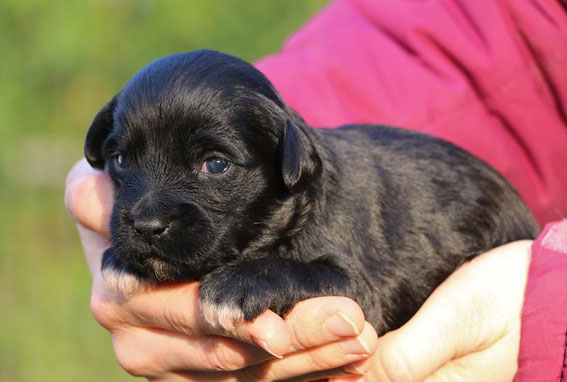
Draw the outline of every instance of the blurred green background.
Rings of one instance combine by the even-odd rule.
[[[73,0],[1,0],[0,5],[0,134],[0,209],[2,216],[0,229],[0,381],[12,382],[27,381],[121,381],[134,379],[120,369],[114,359],[109,338],[105,330],[97,326],[89,311],[90,279],[74,226],[64,209],[63,196],[65,174],[81,155],[84,135],[94,115],[124,84],[134,72],[155,58],[172,53],[202,48],[210,48],[230,53],[251,61],[276,52],[289,35],[325,4],[327,0],[249,0],[245,1],[195,0]]]

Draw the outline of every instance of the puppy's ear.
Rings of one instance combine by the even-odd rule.
[[[322,170],[322,162],[312,142],[302,128],[288,118],[282,141],[280,144],[280,155],[282,175],[285,184],[289,191],[295,193],[300,192],[305,190],[320,178]]]
[[[105,161],[102,155],[102,147],[105,140],[112,130],[114,121],[113,117],[119,95],[117,94],[101,109],[95,117],[87,133],[84,149],[84,154],[91,167],[99,169],[104,169]]]

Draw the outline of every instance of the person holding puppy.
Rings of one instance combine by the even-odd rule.
[[[517,242],[495,249],[464,265],[439,287],[410,322],[380,338],[367,326],[358,305],[343,297],[326,297],[307,300],[298,304],[284,320],[269,311],[230,334],[235,340],[211,335],[197,308],[197,282],[161,287],[123,301],[106,291],[100,275],[100,258],[106,242],[108,216],[112,205],[112,192],[107,177],[82,161],[70,172],[67,187],[67,205],[78,226],[93,278],[92,310],[97,320],[110,331],[118,361],[128,372],[155,380],[271,380],[284,379],[309,380],[333,376],[334,380],[352,380],[353,375],[366,375],[367,380],[418,381],[427,377],[470,380],[511,380],[516,372],[520,338],[522,342],[518,377],[527,380],[565,375],[558,360],[566,324],[565,310],[549,308],[550,301],[567,300],[560,287],[543,294],[533,285],[565,285],[567,264],[558,254],[565,251],[565,222],[548,227],[532,247],[530,242]],[[566,160],[565,147],[566,74],[558,69],[567,56],[567,25],[563,2],[541,0],[528,3],[496,1],[481,5],[474,1],[390,4],[386,1],[335,1],[289,41],[280,54],[261,61],[258,66],[276,86],[288,103],[302,114],[311,125],[336,125],[348,122],[380,122],[422,130],[458,144],[495,166],[516,186],[541,223],[557,219],[555,209],[565,214],[567,202],[563,196],[567,178],[563,164]],[[536,333],[546,340],[536,356],[530,342],[544,312],[555,325],[543,325]],[[536,278],[543,270],[553,275],[551,279]],[[523,306],[522,330],[520,319]]]

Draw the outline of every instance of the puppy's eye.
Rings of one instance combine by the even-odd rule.
[[[213,157],[206,160],[203,164],[201,170],[203,173],[212,174],[221,174],[225,172],[230,166],[230,162],[227,161],[221,158]]]
[[[113,157],[115,165],[118,168],[123,168],[124,164],[124,159],[122,155],[120,154],[118,154]]]

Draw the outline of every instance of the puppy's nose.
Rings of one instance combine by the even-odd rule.
[[[156,240],[166,231],[167,227],[166,221],[158,217],[152,216],[143,216],[135,219],[133,224],[134,230],[137,234],[141,236],[143,240],[149,243],[152,243]]]

